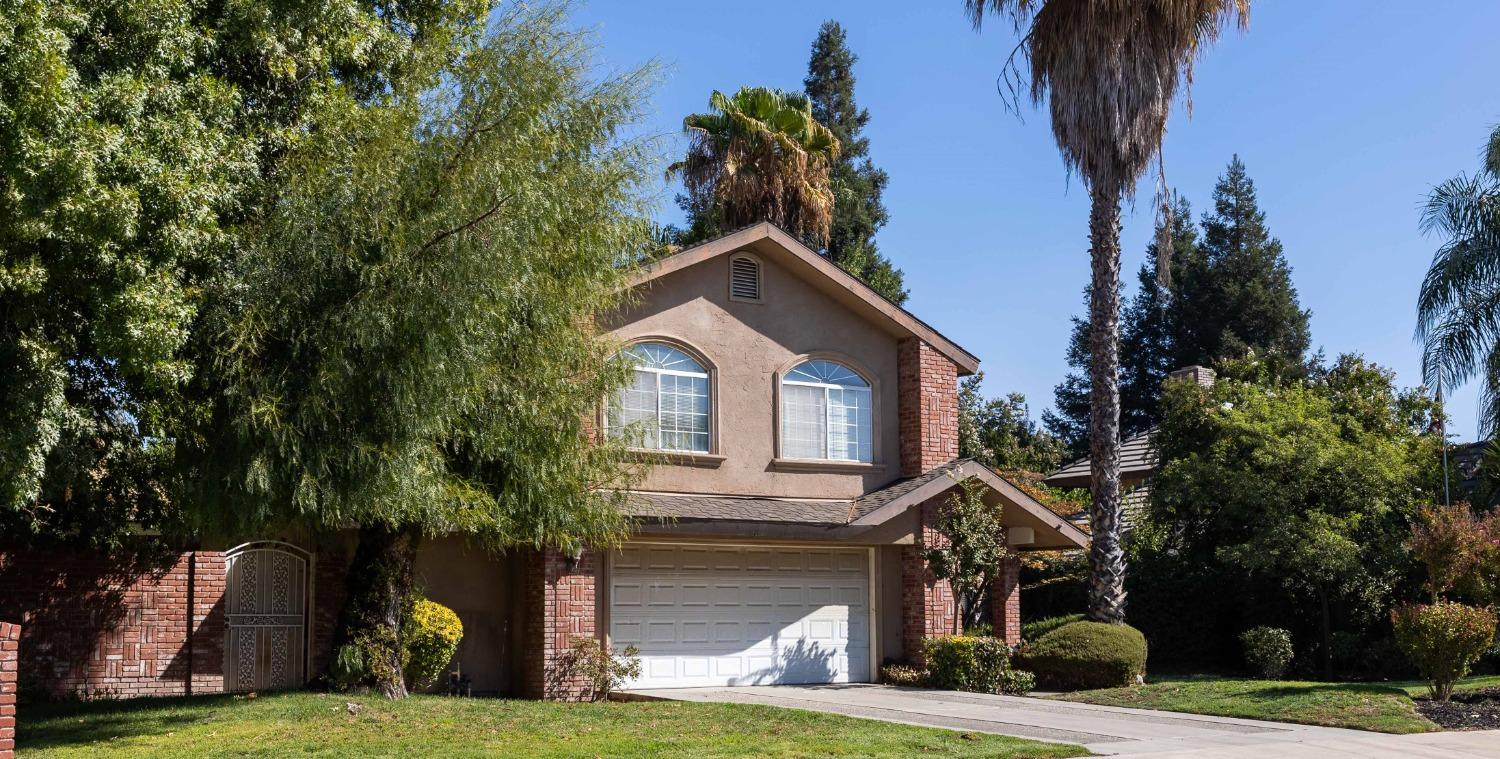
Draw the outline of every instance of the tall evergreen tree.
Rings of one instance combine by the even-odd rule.
[[[1308,371],[1309,313],[1300,306],[1280,242],[1271,235],[1243,162],[1235,155],[1213,191],[1214,209],[1204,214],[1195,229],[1187,201],[1179,197],[1174,202],[1172,282],[1169,288],[1160,287],[1153,265],[1157,249],[1154,240],[1138,276],[1139,288],[1122,317],[1120,358],[1121,424],[1124,435],[1141,432],[1158,422],[1161,384],[1172,370],[1190,365],[1221,366],[1226,359],[1254,357],[1267,377],[1300,377]],[[1088,414],[1086,320],[1075,318],[1067,356],[1072,371],[1054,390],[1054,411],[1045,415],[1047,426],[1078,454],[1085,450]]]
[[[1309,312],[1301,308],[1281,243],[1269,234],[1264,212],[1258,206],[1254,185],[1237,154],[1217,183],[1213,193],[1214,208],[1201,218],[1202,241],[1175,283],[1169,318],[1172,332],[1172,361],[1177,365],[1212,364],[1226,358],[1241,357],[1251,353],[1271,366],[1273,374],[1292,376],[1304,375],[1306,355],[1310,343]]]
[[[846,32],[838,22],[829,20],[822,25],[812,47],[804,89],[812,103],[814,118],[830,129],[842,144],[842,153],[832,166],[831,184],[835,197],[831,232],[824,252],[835,263],[868,284],[884,297],[898,304],[904,303],[908,295],[903,282],[903,275],[879,250],[874,236],[889,218],[881,197],[889,178],[886,172],[874,166],[869,158],[869,139],[861,134],[871,115],[855,103],[853,66],[859,60],[846,45]]]

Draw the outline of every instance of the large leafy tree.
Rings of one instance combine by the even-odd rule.
[[[246,237],[251,254],[237,260],[231,287],[211,315],[219,349],[214,414],[200,436],[206,522],[232,532],[287,521],[325,529],[360,528],[339,638],[363,651],[370,685],[393,697],[402,696],[400,629],[411,589],[414,555],[422,536],[461,532],[493,548],[548,545],[568,551],[618,540],[626,527],[616,503],[624,474],[619,445],[591,440],[585,420],[628,372],[595,328],[594,317],[617,303],[628,268],[647,236],[642,188],[649,169],[646,146],[619,136],[645,100],[641,73],[596,80],[589,36],[568,29],[563,8],[504,11],[483,34],[464,36],[442,56],[406,70],[369,106],[354,109],[338,99],[319,105],[320,129],[294,144],[276,175],[275,201]]]
[[[731,97],[715,90],[709,98],[710,111],[688,115],[683,123],[690,142],[686,157],[668,167],[668,177],[681,177],[687,194],[680,201],[689,215],[689,228],[680,242],[690,243],[752,223],[770,221],[797,236],[825,246],[830,237],[834,205],[829,171],[842,152],[838,138],[814,117],[811,103],[804,95],[760,87],[743,87]]]
[[[1421,287],[1418,302],[1417,336],[1424,344],[1424,380],[1439,388],[1452,388],[1478,376],[1480,380],[1480,432],[1491,436],[1500,426],[1500,127],[1495,128],[1484,147],[1481,166],[1475,174],[1459,174],[1432,189],[1422,215],[1422,229],[1442,239]]]
[[[290,143],[309,129],[312,103],[341,101],[355,107],[384,88],[392,72],[409,64],[420,49],[415,40],[444,40],[485,14],[484,2],[201,3],[190,0],[0,0],[0,251],[0,527],[9,541],[66,540],[109,546],[131,525],[169,528],[173,523],[172,464],[176,434],[202,409],[190,389],[204,356],[198,321],[215,282],[240,247],[238,232],[261,204],[267,173]]]
[[[879,250],[874,236],[889,218],[881,196],[888,181],[887,173],[874,166],[869,158],[869,139],[861,134],[870,117],[868,111],[856,105],[853,67],[858,59],[847,46],[847,33],[839,23],[829,20],[822,25],[812,47],[804,89],[812,105],[813,117],[828,128],[841,145],[840,155],[832,164],[830,182],[834,198],[833,215],[825,251],[831,260],[869,285],[884,297],[899,305],[907,299],[902,273]]]
[[[1216,642],[1223,649],[1238,629],[1262,622],[1288,626],[1312,640],[1326,676],[1331,672],[1334,630],[1361,631],[1379,623],[1410,571],[1402,544],[1419,507],[1437,496],[1439,439],[1431,433],[1437,406],[1425,392],[1396,390],[1391,373],[1350,354],[1306,380],[1277,379],[1262,366],[1256,381],[1224,379],[1207,389],[1186,381],[1168,383],[1157,444],[1165,465],[1154,481],[1141,550],[1155,554],[1151,561],[1173,568],[1164,574],[1203,578],[1194,595],[1174,588],[1152,606],[1178,609],[1208,596],[1231,597],[1240,609],[1223,616],[1213,599],[1194,620],[1157,613],[1142,621],[1148,630]]]
[[[1062,463],[1066,448],[1062,441],[1043,430],[1031,416],[1024,395],[1020,393],[1010,393],[1003,397],[986,398],[983,393],[983,371],[961,380],[958,399],[959,453],[961,457],[974,459],[992,468],[1044,473],[1054,470]]]
[[[1091,269],[1089,323],[1090,394],[1091,526],[1089,617],[1095,621],[1123,622],[1125,613],[1125,554],[1121,543],[1119,337],[1120,205],[1160,151],[1167,119],[1181,83],[1190,80],[1194,61],[1231,19],[1248,22],[1249,0],[964,0],[968,14],[977,28],[989,13],[1010,18],[1021,36],[1016,53],[1029,70],[1029,83],[1022,84],[1018,67],[1005,69],[1017,96],[1024,87],[1034,104],[1048,103],[1055,141],[1069,170],[1077,170],[1090,194],[1090,247]]]

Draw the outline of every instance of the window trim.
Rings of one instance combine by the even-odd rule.
[[[726,291],[729,300],[735,302],[761,304],[765,304],[765,292],[764,261],[746,251],[739,251],[728,256],[725,272],[726,276]],[[734,263],[739,260],[747,260],[754,264],[756,275],[756,287],[757,297],[752,298],[736,295],[733,288],[734,270]]]
[[[697,451],[631,446],[627,449],[635,459],[649,458],[659,463],[699,466],[716,466],[724,460],[719,448],[719,394],[717,366],[701,351],[679,338],[660,334],[651,334],[633,337],[621,342],[620,353],[641,344],[659,343],[680,351],[698,363],[707,375],[708,393],[708,451]],[[609,405],[612,399],[607,397],[600,404],[597,420],[601,432],[606,440],[609,435]],[[665,369],[653,369],[652,372],[677,376],[703,376],[699,373]],[[658,384],[658,404],[660,390]]]
[[[818,351],[797,356],[784,363],[773,375],[773,468],[794,471],[883,471],[881,409],[881,385],[876,375],[860,362],[844,354],[830,351]],[[817,360],[827,361],[839,364],[854,373],[867,383],[870,396],[870,415],[871,461],[823,458],[819,459],[791,457],[786,454],[783,438],[784,395],[783,388],[788,374],[803,363]],[[805,386],[843,387],[835,385],[792,380],[791,384]],[[829,428],[825,423],[825,436]]]

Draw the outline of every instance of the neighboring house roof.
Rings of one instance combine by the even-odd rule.
[[[920,338],[956,364],[960,375],[969,375],[978,370],[979,359],[900,306],[886,299],[860,280],[809,248],[794,237],[767,221],[748,226],[682,250],[647,265],[629,282],[632,287],[640,286],[660,277],[704,262],[713,258],[750,248],[762,253],[773,253],[778,263],[829,293],[848,308],[896,333]]]
[[[856,528],[873,528],[954,487],[962,480],[976,479],[997,492],[1010,505],[1019,509],[1007,519],[1017,526],[1033,527],[1039,534],[1037,546],[1043,548],[1085,547],[1089,539],[1085,533],[988,468],[969,459],[960,459],[935,468],[919,476],[896,481],[882,489],[848,500],[786,499],[636,491],[627,495],[627,510],[631,516],[660,520],[702,520]]]
[[[1121,476],[1126,479],[1140,479],[1152,473],[1157,469],[1157,457],[1154,447],[1154,437],[1157,431],[1157,427],[1153,427],[1127,439],[1121,445]],[[1088,487],[1090,480],[1090,469],[1091,463],[1089,457],[1083,457],[1067,464],[1063,467],[1043,480],[1046,484],[1056,487]]]

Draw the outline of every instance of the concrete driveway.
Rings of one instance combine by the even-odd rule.
[[[1145,757],[1292,759],[1303,757],[1500,757],[1500,731],[1458,732],[1395,736],[1361,731],[1093,705],[1028,698],[857,684],[849,685],[666,689],[629,692],[626,698],[746,703],[803,709],[917,725],[1080,744],[1097,754]]]

